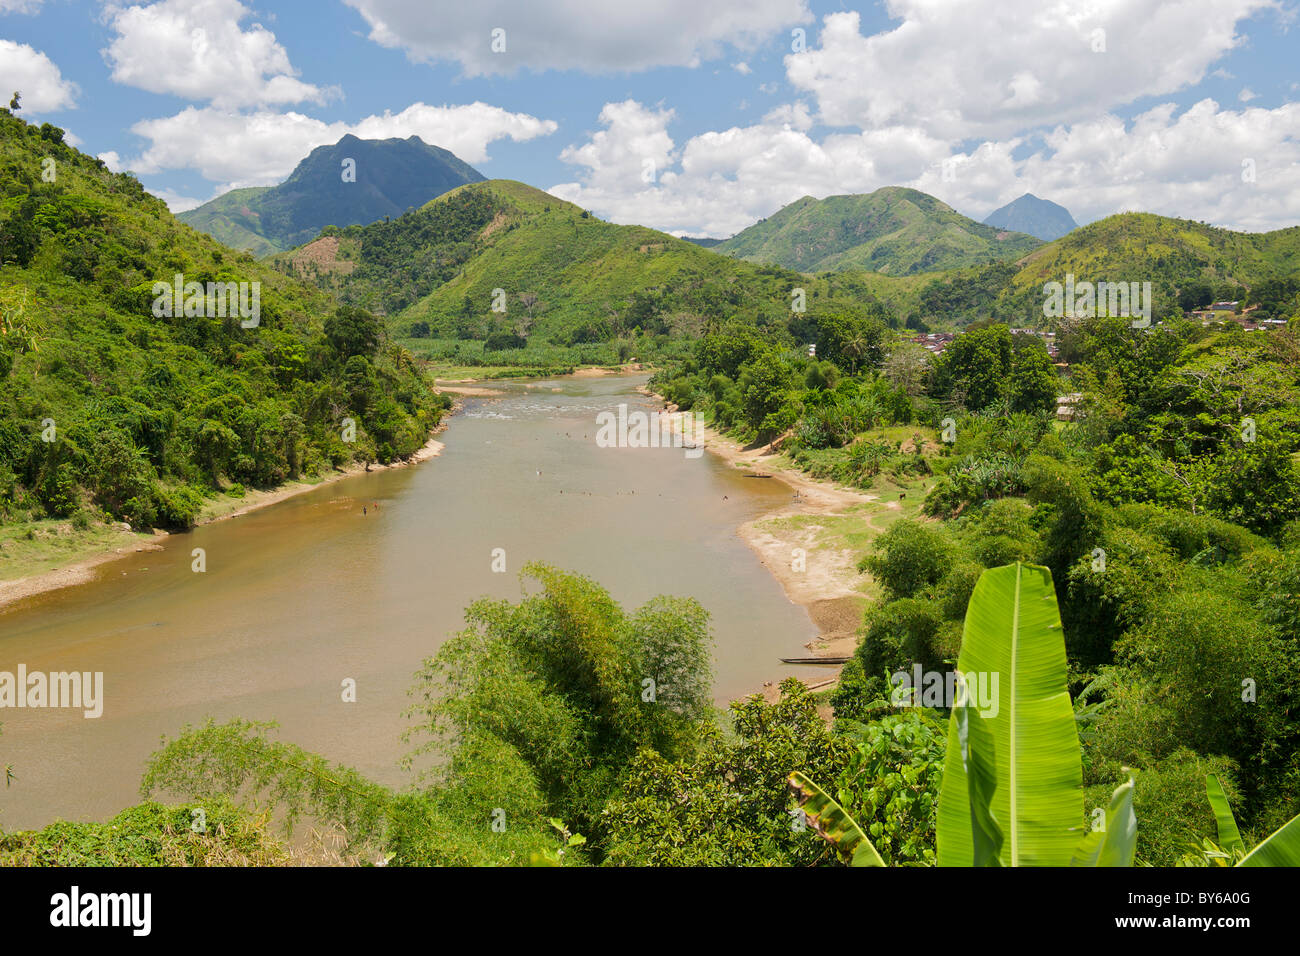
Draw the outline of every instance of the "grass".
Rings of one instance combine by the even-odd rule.
[[[76,529],[68,519],[42,519],[0,525],[0,580],[9,581],[44,574],[120,548],[134,549],[140,542],[152,539],[152,535],[122,530],[120,525],[94,524],[84,529]]]

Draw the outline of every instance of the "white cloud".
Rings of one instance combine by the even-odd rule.
[[[916,130],[899,129],[832,135],[819,142],[808,136],[809,117],[801,103],[771,111],[760,124],[699,134],[678,149],[666,129],[674,117],[672,109],[651,110],[634,101],[606,105],[599,116],[605,127],[580,146],[570,146],[561,153],[561,159],[584,168],[578,181],[553,186],[550,193],[592,209],[616,222],[639,223],[684,234],[728,236],[801,196],[864,191],[908,178],[948,153],[945,144]],[[641,176],[648,158],[657,172],[655,183],[646,183]]]
[[[207,199],[200,199],[183,195],[172,190],[165,189],[150,189],[151,193],[164,201],[172,213],[176,214],[196,208],[220,194],[219,191]]]
[[[1257,98],[1258,95],[1248,87],[1244,87],[1238,95],[1238,100],[1243,103],[1246,103]]]
[[[857,12],[837,13],[825,17],[819,46],[785,56],[788,81],[816,98],[822,120],[830,126],[878,127],[899,124],[919,126],[935,135],[951,139],[1005,137],[1025,128],[1084,119],[1145,96],[1164,95],[1200,81],[1214,62],[1241,43],[1236,24],[1258,11],[1277,6],[1273,0],[1061,0],[1047,5],[1038,0],[964,0],[960,3],[940,3],[933,0],[886,0],[890,15],[901,22],[894,30],[863,37]]]
[[[365,139],[418,136],[426,142],[448,149],[467,162],[480,163],[487,159],[488,144],[504,137],[520,142],[554,132],[558,124],[480,102],[464,105],[439,107],[416,102],[399,113],[370,116],[357,123],[326,122],[294,112],[280,113],[265,111],[243,114],[211,108],[189,108],[174,116],[137,122],[131,130],[151,142],[140,156],[121,164],[142,175],[154,174],[169,169],[193,169],[209,180],[226,184],[225,188],[280,183],[314,147],[335,143],[349,132]]]
[[[238,24],[253,12],[238,0],[163,0],[157,3],[125,7],[111,4],[105,8],[105,19],[116,35],[104,53],[115,81],[151,92],[176,95],[187,99],[208,101],[221,108],[258,105],[281,105],[308,101],[322,103],[333,92],[299,80],[285,49],[278,43],[274,34],[258,23],[243,29]]]
[[[21,14],[33,14],[39,11],[40,7],[42,6],[43,0],[0,0],[0,14],[16,13]]]
[[[733,69],[742,75],[749,75],[753,71],[746,61],[741,61],[733,64]]]
[[[594,0],[478,0],[472,3],[440,4],[434,16],[425,0],[346,0],[370,25],[370,39],[384,46],[403,50],[415,61],[457,61],[468,76],[513,72],[521,67],[534,70],[577,69],[598,72],[638,71],[658,66],[694,66],[722,55],[728,46],[744,50],[788,27],[811,20],[805,0],[657,0],[653,3]],[[504,52],[493,52],[493,30],[504,29]]]
[[[1128,123],[1110,114],[1050,131],[1033,152],[1023,156],[1024,139],[988,140],[966,153],[953,154],[946,142],[919,128],[897,126],[812,138],[808,110],[800,104],[774,109],[757,125],[700,133],[678,146],[667,131],[673,119],[672,109],[649,109],[633,101],[606,105],[601,114],[602,128],[584,144],[566,147],[560,157],[582,168],[578,180],[553,186],[550,192],[621,223],[641,223],[681,234],[728,236],[800,197],[866,192],[891,184],[926,190],[976,220],[1027,191],[1062,204],[1082,223],[1131,208],[1253,231],[1293,226],[1300,217],[1300,102],[1273,109],[1224,110],[1208,98],[1179,113],[1172,103],[1150,109]],[[643,159],[655,162],[656,182],[641,181]],[[957,161],[953,181],[943,179],[943,161],[951,156]],[[1246,160],[1254,178],[1242,177]]]
[[[25,44],[0,39],[0,90],[4,91],[4,105],[8,104],[12,91],[21,91],[21,106],[24,112],[31,113],[51,112],[74,107],[78,88],[73,82],[64,79],[58,67],[44,54]]]

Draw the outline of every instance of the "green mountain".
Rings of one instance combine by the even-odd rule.
[[[0,523],[67,517],[82,528],[111,517],[139,526],[187,527],[212,495],[270,486],[356,459],[388,461],[420,449],[444,408],[403,351],[385,342],[375,318],[337,305],[318,289],[266,267],[179,222],[130,175],[110,173],[102,162],[65,145],[62,130],[46,124],[38,128],[0,109]],[[181,283],[196,283],[174,310],[166,299],[179,274]],[[240,296],[218,296],[232,282]]]
[[[1078,227],[1066,208],[1051,201],[1041,199],[1031,194],[1027,193],[991,213],[985,218],[984,223],[994,227],[1028,234],[1045,241],[1056,240]]]
[[[275,187],[253,187],[231,191],[195,209],[179,214],[178,218],[234,248],[245,249],[260,257],[291,248],[315,238],[325,225],[366,224],[398,215],[464,183],[483,181],[484,177],[449,151],[425,143],[415,135],[407,139],[363,140],[349,134],[333,145],[315,148],[297,167],[285,182]]]
[[[1295,276],[1300,269],[1300,226],[1263,233],[1243,233],[1211,226],[1204,223],[1144,213],[1122,213],[1086,225],[1024,257],[1006,293],[1013,302],[1026,294],[1041,300],[1043,284],[1074,275],[1075,281],[1152,282],[1158,314],[1168,314],[1178,307],[1188,311],[1220,298],[1250,301],[1265,285]]]
[[[1076,282],[1151,282],[1153,321],[1176,316],[1218,300],[1234,299],[1256,307],[1255,318],[1290,317],[1300,305],[1300,226],[1264,233],[1244,233],[1147,213],[1123,213],[1099,220],[1038,248],[1016,262],[996,262],[933,275],[909,298],[879,294],[905,319],[912,316],[926,322],[942,319],[960,324],[990,317],[1016,324],[1043,324],[1044,284],[1072,279]]]
[[[840,271],[857,269],[901,275],[949,269],[1022,256],[1042,243],[1029,235],[1007,232],[975,222],[928,194],[907,188],[887,187],[868,194],[832,196],[820,201],[806,196],[715,247],[717,251],[748,261],[777,264],[804,272]]]
[[[563,346],[606,342],[628,335],[693,334],[737,315],[764,327],[792,322],[792,289],[804,288],[808,312],[832,306],[831,290],[825,280],[812,280],[791,271],[741,262],[650,228],[606,223],[578,207],[520,182],[494,180],[460,187],[393,221],[327,231],[319,240],[272,260],[277,268],[310,277],[348,302],[386,313],[395,334],[485,341],[493,332]],[[845,281],[833,292],[840,304],[866,304],[873,301],[860,285]]]

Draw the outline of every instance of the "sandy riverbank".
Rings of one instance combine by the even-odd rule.
[[[793,468],[769,445],[745,448],[698,420],[693,429],[704,449],[736,467],[762,477],[753,480],[778,480],[792,489],[788,505],[743,524],[737,531],[783,588],[789,600],[806,608],[820,636],[805,645],[806,651],[791,646],[788,657],[851,657],[856,647],[863,613],[874,597],[875,583],[856,569],[864,548],[849,546],[846,537],[869,538],[904,513],[899,501],[883,500],[881,496],[817,480]],[[814,667],[803,680],[813,689],[831,685],[838,676],[838,668]],[[642,392],[662,403],[662,397],[643,387]],[[676,411],[675,405],[665,404],[667,411]],[[768,686],[768,697],[776,689]]]
[[[88,582],[99,566],[134,553],[162,550],[161,541],[169,536],[167,532],[144,534],[122,530],[119,543],[60,567],[15,579],[0,581],[0,610],[21,600],[42,593]],[[264,491],[252,490],[239,499],[223,496],[206,507],[195,525],[203,525],[240,516],[340,480],[369,472],[418,464],[440,455],[445,445],[431,436],[427,443],[406,459],[397,461],[387,465],[356,463],[337,469],[314,481],[292,481]],[[447,426],[445,418],[430,435],[438,434]]]

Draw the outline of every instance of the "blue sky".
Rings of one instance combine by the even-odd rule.
[[[479,0],[475,4],[389,0],[92,2],[88,0],[0,0],[0,88],[24,91],[24,117],[65,126],[79,147],[137,175],[179,211],[229,189],[280,182],[307,152],[350,131],[363,136],[419,135],[460,155],[488,176],[523,180],[620,222],[639,222],[681,234],[728,235],[796,199],[904,185],[926,190],[976,219],[1026,191],[1060,202],[1082,222],[1132,208],[1252,230],[1300,224],[1300,25],[1290,0],[1061,0],[903,0],[860,6],[814,0],[670,0],[633,6],[598,0]],[[504,50],[492,50],[492,30],[504,28]]]

